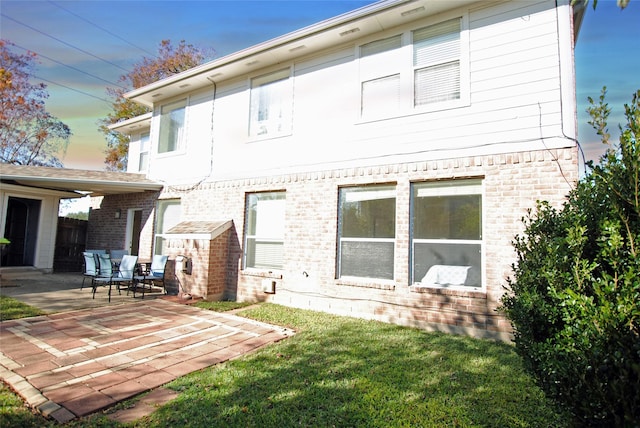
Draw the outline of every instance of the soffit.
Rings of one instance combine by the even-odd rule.
[[[363,37],[448,10],[457,8],[475,2],[470,0],[453,0],[443,1],[421,0],[394,0],[377,2],[373,4],[268,41],[226,56],[130,92],[124,95],[139,103],[152,107],[154,103],[212,85],[216,82],[247,74],[265,67],[311,54],[318,51],[352,42]]]

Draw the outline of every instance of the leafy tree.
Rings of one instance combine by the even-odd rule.
[[[525,233],[516,237],[514,243],[517,255],[513,278],[508,280],[509,291],[502,299],[502,309],[513,326],[516,349],[544,391],[560,405],[572,412],[578,426],[637,426],[640,420],[640,148],[637,143],[640,132],[640,89],[635,93],[630,105],[625,105],[626,126],[622,129],[618,147],[610,145],[607,123],[610,110],[605,101],[606,87],[597,102],[589,98],[590,123],[609,147],[597,167],[591,163],[589,173],[570,194],[567,203],[558,211],[544,201],[524,219]]]
[[[157,58],[144,57],[134,65],[133,70],[119,78],[122,87],[112,88],[107,88],[107,94],[113,99],[112,112],[104,119],[99,122],[99,129],[106,137],[108,146],[105,152],[105,163],[108,170],[125,170],[127,158],[129,140],[126,136],[109,130],[108,126],[149,112],[148,108],[125,98],[124,94],[130,90],[139,88],[201,64],[211,53],[206,50],[194,47],[182,40],[179,45],[174,47],[169,40],[163,40],[160,44]]]
[[[628,4],[630,0],[617,0],[617,4],[620,9],[623,9],[628,6]],[[571,3],[573,5],[583,2],[586,6],[589,2],[589,0],[572,0]],[[597,6],[598,0],[593,0],[593,9],[595,10]]]
[[[45,101],[48,97],[45,83],[35,84],[30,82],[33,72],[36,55],[30,52],[26,54],[17,54],[8,49],[12,44],[0,38],[0,162],[13,164],[49,166],[61,167],[62,163],[58,157],[66,151],[71,133],[70,128],[45,110]]]
[[[76,212],[74,212],[66,214],[65,217],[68,218],[82,220],[88,220],[88,212],[80,211]]]

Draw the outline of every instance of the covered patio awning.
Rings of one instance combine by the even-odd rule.
[[[32,166],[0,164],[0,179],[3,186],[12,185],[65,192],[69,192],[69,197],[75,194],[78,198],[87,195],[94,196],[100,196],[131,193],[138,193],[148,191],[160,191],[164,184],[147,179],[143,174],[137,174],[122,172],[100,171]]]

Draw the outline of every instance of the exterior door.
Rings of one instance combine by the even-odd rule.
[[[127,230],[127,234],[126,239],[127,247],[126,247],[131,255],[139,255],[139,243],[140,235],[142,227],[142,209],[128,209]]]
[[[15,197],[9,197],[7,207],[7,213],[4,233],[4,237],[10,240],[10,244],[2,251],[2,266],[33,266],[35,263],[35,256],[38,233],[38,226],[40,217],[41,201],[39,200]]]

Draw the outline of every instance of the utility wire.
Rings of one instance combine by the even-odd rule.
[[[129,41],[101,26],[89,20],[66,8],[60,5],[53,1],[49,0],[49,4],[50,3],[74,16],[99,29],[114,37],[115,37],[131,46],[136,48],[150,55],[155,58],[157,58],[155,54]]]
[[[82,49],[78,47],[68,43],[49,34],[13,18],[1,12],[0,15],[16,23],[26,27],[34,31],[43,35],[59,42],[65,45],[81,52],[85,54],[95,58],[129,73],[130,71],[116,64]]]
[[[104,79],[100,77],[90,73],[84,71],[75,67],[56,60],[47,56],[29,49],[23,47],[14,43],[11,44],[16,47],[24,50],[28,52],[33,52],[39,57],[41,57],[53,62],[69,68],[76,71],[97,79],[114,86],[117,86],[123,89],[128,89],[121,85]]]
[[[104,102],[110,106],[112,106],[111,102],[103,98],[94,95],[68,86],[60,83],[56,82],[40,77],[36,75],[33,75],[35,78],[43,81],[49,83],[65,88],[96,99]]]

